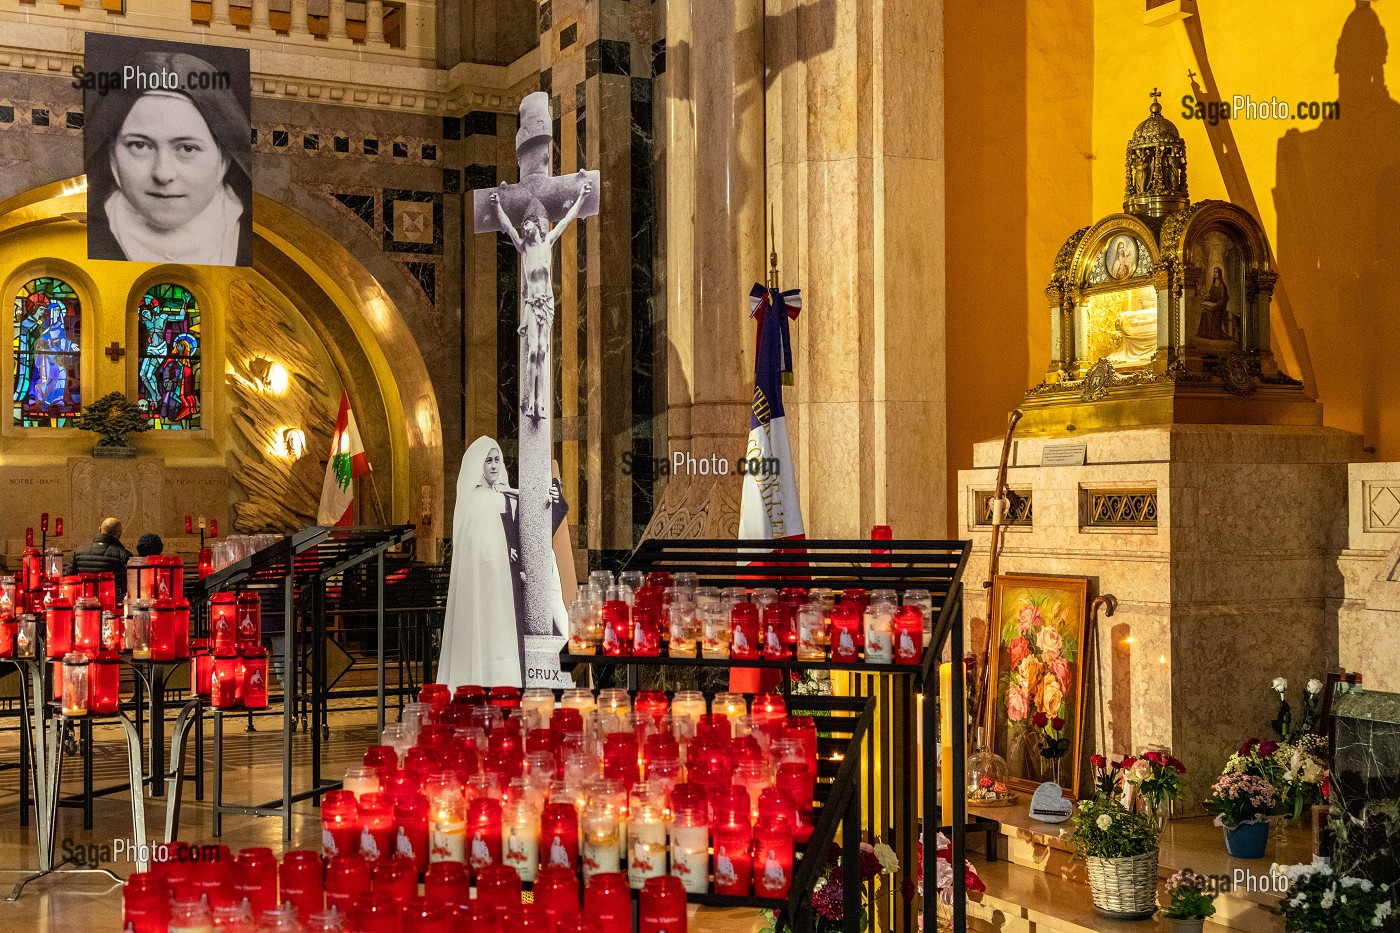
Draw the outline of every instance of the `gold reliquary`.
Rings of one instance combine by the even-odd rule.
[[[1245,209],[1224,201],[1189,202],[1185,143],[1154,98],[1149,115],[1137,128],[1127,146],[1124,209],[1074,233],[1059,251],[1047,295],[1052,325],[1052,355],[1044,382],[1026,392],[1020,429],[1029,433],[1048,434],[1169,423],[1321,424],[1321,407],[1305,393],[1301,383],[1280,371],[1270,348],[1270,304],[1277,277],[1263,229]]]

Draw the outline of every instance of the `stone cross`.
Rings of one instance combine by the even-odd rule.
[[[552,477],[552,344],[554,301],[552,272],[553,246],[568,224],[577,218],[597,215],[600,201],[598,172],[582,170],[571,176],[551,176],[552,128],[548,95],[540,91],[526,96],[520,106],[516,144],[520,182],[474,191],[475,232],[506,232],[520,254],[519,381],[520,402],[518,483],[519,491],[520,565],[525,574],[524,588],[525,634],[529,636],[554,635],[549,595],[552,553],[553,512],[549,494]]]

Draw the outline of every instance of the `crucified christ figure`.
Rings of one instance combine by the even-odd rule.
[[[501,204],[500,194],[493,192],[490,196],[502,230],[506,232],[520,255],[523,288],[521,321],[517,331],[525,338],[527,368],[524,375],[526,391],[521,393],[521,413],[535,421],[545,416],[549,402],[545,397],[544,375],[548,360],[554,315],[554,299],[552,285],[552,248],[567,226],[575,220],[592,186],[588,180],[582,180],[578,196],[570,204],[564,217],[551,229],[542,209],[528,211],[518,231]]]

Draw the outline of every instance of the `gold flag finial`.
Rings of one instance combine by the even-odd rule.
[[[770,231],[770,266],[768,276],[768,287],[776,290],[779,286],[779,279],[778,256],[776,250],[776,238],[772,212],[770,211],[769,215]]]

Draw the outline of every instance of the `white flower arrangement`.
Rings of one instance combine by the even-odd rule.
[[[1273,691],[1282,694],[1286,693],[1288,686],[1288,681],[1282,677],[1275,677],[1272,683]]]

